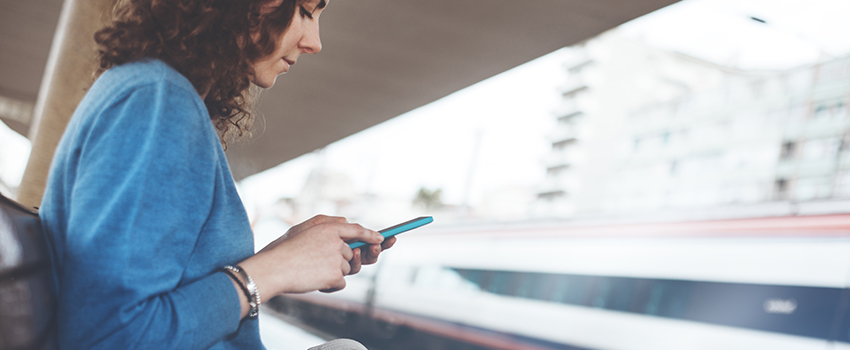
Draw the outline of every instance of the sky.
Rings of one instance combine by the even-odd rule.
[[[445,203],[477,205],[487,192],[512,187],[532,188],[544,178],[545,169],[542,160],[550,148],[547,133],[555,123],[554,111],[559,98],[558,87],[565,77],[561,63],[568,51],[559,50],[326,147],[320,154],[309,154],[244,180],[239,184],[244,197],[260,207],[280,197],[296,197],[312,169],[320,166],[349,174],[359,191],[388,196],[412,198],[420,187],[443,190]],[[766,70],[787,69],[847,54],[850,50],[850,22],[845,19],[850,12],[850,0],[686,0],[632,21],[620,27],[624,35],[642,40],[654,46],[691,55],[718,64],[746,70]]]
[[[845,20],[850,12],[850,1],[844,0],[686,0],[627,23],[621,27],[626,35],[641,39],[654,46],[695,56],[719,64],[744,69],[785,69],[845,55],[850,51],[850,21]],[[755,17],[765,22],[755,21],[750,17]]]

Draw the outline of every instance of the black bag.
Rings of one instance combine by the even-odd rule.
[[[53,292],[54,281],[46,238],[42,231],[37,212],[0,195],[0,350],[39,349],[53,349],[57,348],[54,336],[56,324],[56,297]]]

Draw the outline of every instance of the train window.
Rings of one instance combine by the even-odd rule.
[[[658,312],[664,292],[664,286],[659,284],[652,287],[643,313],[650,315],[658,315]]]
[[[554,275],[551,278],[552,292],[550,295],[550,301],[561,302],[566,299],[565,295],[569,289],[568,280],[566,276]]]
[[[604,308],[606,309],[620,311],[630,311],[631,302],[636,291],[637,284],[635,279],[627,278],[609,278],[607,282],[609,286],[605,295]]]
[[[553,275],[549,274],[538,274],[538,280],[535,284],[536,287],[533,290],[530,296],[531,298],[541,300],[548,300],[554,288],[554,280]]]
[[[679,281],[675,281],[671,283],[672,287],[668,289],[670,292],[669,297],[662,305],[662,315],[673,318],[684,318],[690,301],[692,283]]]
[[[452,269],[455,271],[462,277],[471,283],[475,285],[481,290],[487,276],[485,271],[481,270],[461,269]]]
[[[444,268],[419,268],[416,274],[416,284],[425,283],[430,288],[450,288],[454,291],[465,290],[483,290],[494,294],[623,312],[643,314],[652,316],[784,333],[826,339],[831,336],[841,341],[850,340],[850,313],[836,313],[842,298],[847,298],[850,293],[834,288],[775,286],[676,280],[666,280],[603,276],[597,276]],[[840,328],[839,333],[828,333],[833,320],[843,318]],[[414,269],[405,269],[406,277]],[[752,316],[742,318],[741,314]]]
[[[850,342],[850,310],[844,309],[839,311],[843,313],[843,319],[840,323],[840,332],[837,336],[836,340],[844,342]],[[841,298],[846,298],[849,296],[846,294],[850,293],[850,290],[845,289],[844,294]]]
[[[439,288],[458,291],[469,291],[480,290],[478,285],[471,282],[459,274],[456,270],[449,268],[442,268],[440,273]]]
[[[606,308],[606,302],[611,292],[613,281],[609,278],[602,278],[597,281],[596,287],[591,300],[591,306],[595,308]]]
[[[529,295],[534,288],[533,284],[536,274],[520,272],[521,273],[517,273],[516,280],[516,287],[513,294],[515,296],[523,298],[529,298]]]
[[[522,298],[545,300],[551,290],[551,286],[547,282],[551,281],[551,277],[547,274],[535,273],[526,273],[519,273],[515,295]]]
[[[549,300],[561,303],[576,305],[585,305],[585,300],[593,278],[587,276],[565,275],[552,275],[554,281],[552,291]]]
[[[485,288],[488,291],[495,294],[504,295],[511,295],[512,290],[514,286],[514,282],[516,273],[512,272],[504,271],[494,271],[492,275]]]
[[[643,313],[657,316],[675,318],[685,318],[687,306],[690,299],[691,289],[691,282],[681,281],[653,281],[645,308]]]

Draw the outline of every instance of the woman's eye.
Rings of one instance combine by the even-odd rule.
[[[313,17],[312,13],[302,6],[301,8],[300,6],[300,10],[302,17],[306,17],[312,19]]]

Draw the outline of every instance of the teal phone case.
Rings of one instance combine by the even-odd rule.
[[[433,222],[433,217],[429,216],[424,217],[420,217],[379,231],[380,234],[386,238],[414,229]],[[366,245],[366,243],[358,241],[350,244],[349,245],[351,249],[357,248]]]

